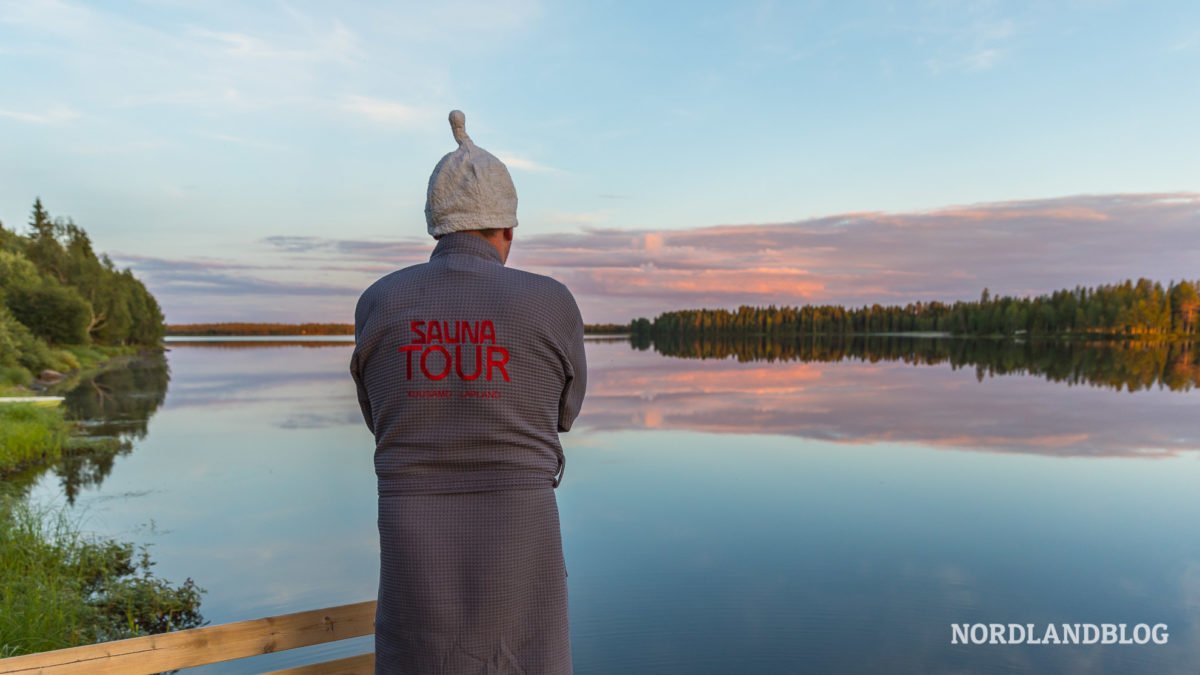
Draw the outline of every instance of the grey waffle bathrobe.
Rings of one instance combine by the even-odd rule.
[[[566,573],[555,492],[566,466],[557,432],[569,430],[582,405],[586,383],[582,319],[570,290],[551,278],[505,267],[492,244],[465,231],[442,236],[428,261],[382,277],[361,295],[355,313],[356,343],[350,365],[363,415],[376,440],[374,459],[379,491],[380,579],[375,631],[376,674],[560,675],[573,673],[568,628]]]

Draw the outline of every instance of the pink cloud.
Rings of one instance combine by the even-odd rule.
[[[909,213],[851,213],[786,223],[706,226],[680,230],[585,228],[577,232],[517,236],[509,265],[557,277],[574,290],[588,322],[621,322],[671,309],[704,306],[733,308],[740,304],[902,304],[915,301],[975,299],[985,286],[994,294],[1029,295],[1145,277],[1164,282],[1197,276],[1195,261],[1200,259],[1200,193],[1075,195],[1063,198],[966,205]],[[191,288],[172,281],[170,265],[144,266],[129,256],[135,270],[146,274],[152,291],[165,294],[174,320],[251,319],[261,310],[299,320],[345,320],[360,290],[386,272],[426,260],[434,242],[425,238],[383,241],[277,236],[260,241],[263,251],[252,262],[212,266],[211,273],[222,277],[202,299],[193,292],[200,269],[189,267]]]

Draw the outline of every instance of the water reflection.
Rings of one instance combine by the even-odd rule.
[[[67,454],[52,469],[58,478],[68,502],[73,504],[83,488],[99,486],[111,473],[117,457],[128,454],[133,449],[133,441],[145,438],[150,419],[164,402],[170,378],[166,356],[160,352],[116,360],[100,371],[83,377],[75,386],[64,394],[67,417],[83,426],[88,437],[94,441],[108,441],[108,448],[100,451],[78,451]]]
[[[287,339],[283,338],[250,336],[233,338],[216,336],[204,338],[190,337],[174,337],[166,339],[169,346],[181,346],[191,348],[203,348],[223,350],[252,349],[266,347],[289,347],[308,348],[339,347],[354,344],[353,336],[315,336]]]
[[[951,340],[904,339],[880,340],[878,349],[853,350],[829,344],[798,346],[779,360],[754,360],[755,352],[720,358],[721,346],[702,346],[707,359],[661,358],[653,352],[600,348],[590,373],[589,392],[581,421],[600,429],[671,429],[744,434],[779,434],[852,444],[903,442],[953,449],[982,450],[1064,456],[1162,457],[1200,448],[1200,426],[1195,423],[1195,398],[1177,393],[1189,388],[1148,387],[1171,360],[1188,361],[1200,350],[1176,346],[1137,351],[1117,346],[1080,347],[1060,346],[1039,353],[1024,347]],[[989,373],[1019,374],[1026,371],[1071,384],[1100,384],[1068,387],[1036,377],[991,377]],[[1108,383],[1122,382],[1135,393],[1117,393]]]
[[[1102,664],[1113,672],[1184,672],[1200,658],[1196,595],[1200,547],[1188,528],[1200,515],[1194,492],[1197,476],[1196,394],[1159,386],[1122,392],[1111,386],[1067,386],[1043,377],[982,377],[969,361],[889,360],[876,354],[829,359],[671,358],[621,342],[588,341],[589,394],[577,426],[564,439],[569,465],[559,498],[571,597],[572,643],[578,672],[656,673],[801,672],[1086,672]],[[350,343],[320,348],[292,343],[279,346],[180,346],[170,351],[171,388],[150,432],[103,485],[81,500],[110,533],[133,532],[157,544],[158,571],[169,578],[192,576],[208,589],[205,616],[215,624],[370,599],[377,590],[378,557],[373,443],[361,419],[348,369]],[[949,622],[1162,621],[1171,625],[1171,643],[1163,647],[950,647]],[[282,652],[197,672],[247,674],[298,665],[301,654]],[[1185,460],[1089,461],[1087,457],[1166,457],[1175,453]],[[366,642],[329,649],[327,659],[371,648]],[[162,528],[143,535],[148,516]],[[1079,362],[1103,362],[1104,356],[1080,356]]]
[[[728,344],[656,347],[655,351],[631,349],[625,340],[589,340],[589,392],[578,424],[596,430],[680,430],[738,434],[775,434],[857,445],[885,442],[904,442],[946,449],[977,450],[1057,456],[1164,457],[1200,448],[1200,426],[1194,422],[1194,398],[1179,393],[1191,390],[1199,348],[1182,344],[1136,347],[1115,343],[1031,345],[972,340],[883,337],[877,340],[838,343],[830,341],[722,355]],[[205,352],[223,367],[199,370],[171,396],[175,406],[215,406],[237,398],[277,401],[269,424],[280,429],[315,429],[359,426],[362,422],[351,392],[345,391],[350,344],[312,343],[272,347],[274,359],[261,359],[263,343],[208,343],[193,353],[203,362]],[[339,401],[295,395],[299,389],[338,391]],[[664,358],[658,353],[693,354],[701,358]],[[303,356],[315,344],[321,344],[321,357]]]
[[[682,338],[655,342],[635,336],[629,339],[634,349],[655,351],[666,356],[700,359],[735,359],[741,362],[768,361],[834,362],[852,360],[873,362],[892,361],[926,365],[947,364],[956,369],[974,366],[978,379],[996,375],[1035,375],[1071,385],[1088,384],[1132,391],[1149,389],[1157,385],[1181,392],[1200,387],[1200,347],[1193,340],[1172,342],[1031,340],[1027,341],[895,335],[833,336],[799,340],[795,342],[776,341],[756,336],[728,337],[717,339]]]
[[[85,377],[64,394],[68,418],[86,423],[91,435],[116,437],[126,441],[145,438],[149,420],[164,402],[170,380],[170,372],[165,355],[161,353],[150,353],[138,357],[124,358],[114,361],[102,370]]]
[[[65,416],[83,432],[75,435],[59,461],[51,465],[37,465],[7,479],[22,495],[46,474],[55,476],[68,503],[73,505],[83,489],[100,486],[111,474],[117,458],[130,454],[136,441],[146,438],[150,419],[164,403],[170,378],[166,355],[160,352],[147,352],[139,355],[119,357],[107,363],[102,369],[75,376],[51,389],[49,393],[64,396]]]

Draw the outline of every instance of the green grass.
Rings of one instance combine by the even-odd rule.
[[[145,348],[137,346],[111,346],[89,345],[69,345],[58,348],[63,353],[62,357],[74,360],[76,364],[73,368],[86,370],[93,368],[107,360],[119,356],[134,354]]]
[[[46,407],[30,404],[0,403],[0,475],[32,463],[50,462],[60,458],[70,432],[70,424],[64,417],[62,407]]]
[[[32,506],[26,499],[0,490],[0,657],[24,654],[194,627],[203,624],[199,611],[201,589],[190,578],[177,587],[152,575],[148,550],[144,547],[135,561],[134,545],[84,534],[65,507]]]
[[[78,549],[79,543],[71,524],[61,512],[52,518],[7,495],[0,495],[4,503],[0,507],[0,656],[37,652],[84,643],[85,627],[92,619],[92,608],[79,601],[78,575],[66,571],[73,565],[61,554]]]
[[[108,361],[116,357],[135,354],[146,348],[132,345],[113,346],[95,345],[65,345],[54,347],[43,347],[42,367],[53,369],[70,376],[102,366]],[[29,388],[38,373],[18,365],[0,365],[0,395],[29,395]]]
[[[31,383],[33,379],[32,374],[27,370],[19,366],[0,366],[0,389],[15,388],[25,387]]]

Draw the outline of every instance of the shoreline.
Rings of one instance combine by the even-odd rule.
[[[0,542],[0,566],[13,573],[0,576],[0,658],[167,632],[202,625],[199,596],[206,591],[189,578],[178,585],[153,575],[149,548],[82,530],[70,513],[70,503],[32,504],[29,487],[60,461],[78,456],[99,457],[119,452],[128,445],[117,438],[92,438],[66,417],[65,406],[43,407],[31,402],[0,405]],[[161,345],[148,347],[85,347],[80,367],[64,373],[56,382],[33,381],[28,387],[9,387],[39,394],[66,393],[80,382],[133,359],[163,350]],[[14,428],[22,448],[12,448]]]

